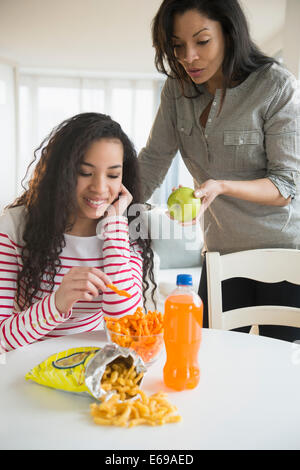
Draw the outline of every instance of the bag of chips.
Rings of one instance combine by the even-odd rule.
[[[70,392],[80,393],[89,391],[85,383],[85,370],[88,363],[100,349],[99,347],[80,347],[69,349],[52,355],[44,361],[36,366],[24,376],[27,380],[31,380],[45,386]]]
[[[89,394],[98,399],[107,399],[113,394],[123,392],[124,399],[136,395],[138,388],[147,369],[139,355],[133,351],[112,343],[106,345],[102,348],[96,347],[82,347],[74,348],[54,354],[28,372],[25,377],[27,380],[31,380],[45,386],[69,392]]]

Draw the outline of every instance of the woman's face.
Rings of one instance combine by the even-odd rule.
[[[81,163],[78,176],[76,193],[78,209],[76,221],[73,228],[76,226],[77,231],[80,225],[82,233],[86,231],[84,227],[93,227],[101,216],[103,216],[107,208],[117,199],[122,185],[123,163],[123,145],[119,139],[108,138],[104,138],[94,142],[87,151]]]
[[[196,10],[189,10],[182,14],[176,14],[174,18],[172,41],[175,55],[179,62],[184,68],[186,72],[196,84],[208,83],[214,90],[222,84],[222,66],[224,55],[225,43],[222,28],[220,23],[209,19],[201,14]]]

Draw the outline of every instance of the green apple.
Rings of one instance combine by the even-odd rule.
[[[172,218],[178,221],[183,222],[188,222],[196,218],[199,212],[201,204],[201,200],[199,198],[195,198],[193,194],[194,190],[188,187],[181,187],[176,190],[172,192],[168,199],[167,204],[169,212]]]

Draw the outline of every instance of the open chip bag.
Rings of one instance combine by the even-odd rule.
[[[135,395],[138,387],[142,380],[147,369],[139,355],[132,350],[121,347],[115,344],[107,344],[104,348],[94,347],[84,347],[72,348],[52,355],[36,366],[26,374],[25,379],[33,381],[45,386],[69,392],[81,394],[90,394],[95,398],[101,400],[107,400],[115,393],[119,393],[123,391],[123,400]],[[127,386],[126,378],[130,372],[131,387]]]

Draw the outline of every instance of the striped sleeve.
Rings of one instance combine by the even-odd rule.
[[[143,306],[142,295],[143,262],[141,254],[134,244],[130,244],[128,232],[128,221],[126,217],[114,216],[103,222],[103,227],[102,236],[104,240],[103,251],[104,262],[103,267],[104,272],[109,276],[113,284],[121,290],[125,290],[132,296],[129,298],[120,296],[112,291],[108,290],[103,293],[102,307],[104,315],[118,317],[133,314],[139,306]]]
[[[0,233],[0,336],[0,349],[6,352],[34,342],[40,339],[70,317],[61,315],[55,306],[54,293],[47,295],[41,300],[35,303],[25,310],[21,312],[16,310],[14,301],[17,288],[17,277],[20,266],[20,256],[17,252],[16,246],[6,233]]]

